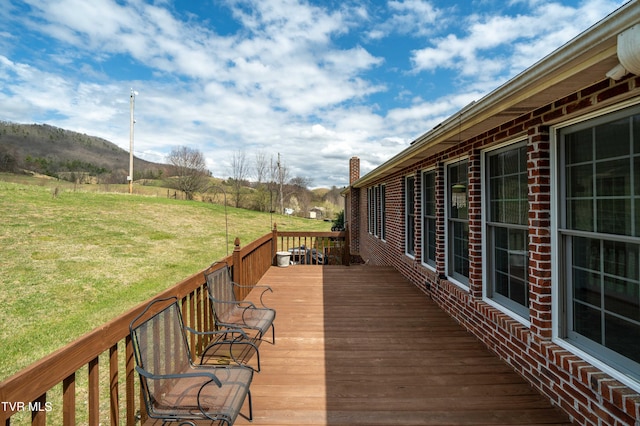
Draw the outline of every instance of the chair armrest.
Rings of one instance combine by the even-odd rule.
[[[224,341],[229,342],[235,341],[241,337],[245,339],[249,339],[246,333],[240,329],[235,329],[231,328],[223,330],[205,331],[199,331],[185,325],[185,329],[191,333],[198,335],[223,335],[225,336],[229,334],[233,335],[236,334],[240,334],[241,336],[234,337],[230,340],[225,339]]]
[[[267,308],[263,300],[263,297],[266,292],[270,292],[273,293],[273,289],[268,285],[241,285],[237,283],[232,281],[232,285],[235,287],[249,289],[263,289],[260,295],[260,302],[262,306],[262,307]]]
[[[222,384],[215,374],[204,371],[197,372],[191,373],[183,373],[160,375],[156,375],[149,372],[145,370],[138,366],[135,366],[135,370],[141,375],[150,380],[164,380],[171,379],[192,378],[201,377],[210,378],[209,382],[214,382],[218,387],[222,387]]]

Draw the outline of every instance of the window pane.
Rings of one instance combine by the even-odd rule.
[[[608,274],[624,277],[634,281],[638,281],[640,277],[638,267],[639,249],[638,245],[629,243],[604,241],[603,245],[604,255],[604,272]]]
[[[568,219],[567,227],[575,230],[592,231],[594,230],[593,209],[593,202],[592,198],[587,200],[576,200],[568,201],[566,206],[567,212],[567,221]]]
[[[588,165],[575,166],[567,168],[567,197],[589,197],[593,195],[593,169],[592,164],[586,164]]]
[[[600,162],[596,164],[596,195],[600,197],[603,196],[622,196],[631,194],[631,172],[629,159],[626,158],[621,160],[617,160]]]
[[[426,216],[435,216],[435,172],[430,172],[423,174],[424,202],[424,210],[423,214]]]
[[[504,175],[511,175],[519,173],[521,170],[520,154],[520,150],[516,149],[512,149],[499,154],[503,158],[504,164]]]
[[[592,160],[593,145],[592,136],[592,130],[590,128],[565,135],[565,141],[567,161],[568,164],[573,164],[580,163]]]
[[[602,343],[602,330],[601,332],[602,324],[600,311],[578,302],[574,302],[573,307],[574,305],[574,331],[583,336],[588,338],[593,341],[598,343]]]
[[[597,232],[624,235],[631,235],[631,221],[630,200],[626,199],[605,199],[597,201]]]
[[[586,271],[575,268],[573,272],[573,293],[574,299],[594,306],[601,307],[601,274]]]
[[[638,282],[632,282],[618,279],[608,278],[605,282],[605,311],[610,312],[640,323],[640,303],[639,286]]]
[[[596,145],[596,159],[602,159],[629,155],[630,151],[630,146],[629,119],[625,118],[620,120],[600,125],[595,128]]]
[[[637,322],[635,323],[616,317],[612,315],[606,315],[606,332],[605,346],[636,362],[640,362],[640,327]]]
[[[428,260],[435,262],[436,252],[436,238],[435,223],[435,219],[427,219],[428,231]]]
[[[508,298],[509,294],[509,278],[506,274],[497,272],[495,275],[495,286],[494,290],[495,292]]]
[[[573,243],[572,245],[573,251],[572,262],[575,266],[596,271],[600,271],[600,241],[595,239],[585,238],[572,238]]]
[[[510,293],[509,298],[515,302],[521,305],[525,305],[526,306],[528,298],[528,287],[525,281],[515,279],[511,279],[510,284]]]
[[[468,180],[467,161],[464,161],[449,167],[449,178],[448,182],[449,186],[450,212],[450,218],[460,218],[464,219],[468,218],[468,201],[467,197],[468,185]]]
[[[453,235],[453,271],[456,273],[468,278],[469,274],[469,260],[468,255],[469,235],[468,237],[469,228],[468,223],[462,222],[454,222],[452,227]]]

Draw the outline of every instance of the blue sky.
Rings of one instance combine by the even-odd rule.
[[[90,0],[0,0],[0,120],[24,123],[44,123],[105,138],[129,150],[129,100],[131,88],[138,92],[135,105],[135,155],[161,163],[173,148],[187,146],[203,151],[214,177],[229,177],[232,154],[243,151],[252,165],[256,151],[275,159],[279,153],[291,176],[308,177],[313,187],[347,186],[349,157],[360,156],[363,175],[408,146],[410,142],[472,101],[482,97],[596,23],[626,2],[617,0],[387,0]]]

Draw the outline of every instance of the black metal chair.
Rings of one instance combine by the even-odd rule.
[[[257,340],[262,340],[267,331],[271,328],[272,339],[270,343],[275,343],[275,328],[273,323],[276,315],[276,311],[265,306],[263,299],[264,293],[273,291],[270,286],[242,286],[232,281],[230,269],[228,265],[218,269],[212,268],[217,264],[213,263],[211,271],[205,273],[207,284],[208,292],[217,329],[241,329]],[[235,289],[249,289],[259,288],[263,291],[260,295],[260,308],[250,301],[236,300]]]
[[[217,366],[193,364],[185,329],[176,297],[154,300],[130,323],[130,330],[136,362],[136,370],[139,374],[148,417],[168,422],[177,421],[182,425],[194,425],[197,420],[207,420],[230,426],[234,423],[247,399],[249,415],[242,415],[249,420],[253,418],[250,386],[253,376],[253,369],[239,365]]]

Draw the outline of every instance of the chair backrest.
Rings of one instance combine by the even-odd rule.
[[[176,296],[166,299],[158,299],[150,303],[142,313],[131,322],[130,331],[137,365],[145,371],[154,375],[165,375],[181,373],[187,370],[191,364],[191,356]],[[154,380],[147,380],[141,375],[140,379],[146,395],[147,403],[151,403],[156,400],[155,395],[159,395],[164,391],[164,387],[171,384],[171,382],[159,382]],[[163,389],[158,389],[159,383],[162,383]]]
[[[235,306],[236,299],[234,291],[234,287],[231,276],[230,266],[226,265],[224,267],[205,274],[206,276],[207,286],[211,301],[213,306],[214,314],[217,318],[224,318],[226,314],[233,310]]]

